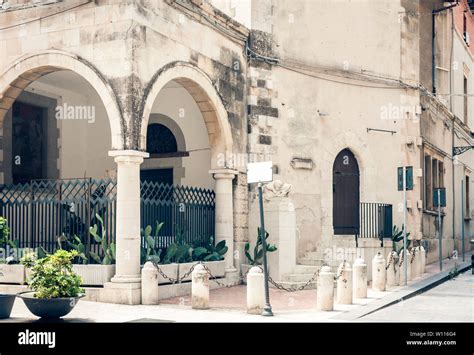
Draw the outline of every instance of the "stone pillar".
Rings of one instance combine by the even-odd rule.
[[[264,275],[262,271],[259,267],[252,267],[249,272],[247,276],[247,313],[252,314],[262,314],[263,309],[265,305],[265,294]]]
[[[235,268],[234,261],[233,215],[233,190],[232,181],[237,173],[237,171],[229,169],[222,169],[218,170],[211,170],[210,172],[213,176],[216,182],[215,189],[215,242],[217,243],[225,239],[228,250],[225,255],[226,273],[236,273],[237,269]]]
[[[353,298],[367,298],[367,265],[362,257],[355,260],[353,267]]]
[[[140,166],[146,156],[148,158],[148,153],[132,150],[125,150],[121,151],[110,151],[108,155],[113,157],[117,165],[117,196],[116,219],[116,273],[110,283],[106,283],[102,292],[101,301],[105,302],[131,304],[140,304],[141,298],[140,246]]]

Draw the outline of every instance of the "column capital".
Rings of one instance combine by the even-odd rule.
[[[144,158],[148,158],[149,157],[149,153],[136,150],[113,150],[108,152],[109,156],[114,157],[115,162],[131,162],[142,163]]]
[[[238,173],[238,171],[233,169],[212,169],[214,170],[210,170],[209,173],[212,174],[214,179],[233,179]]]

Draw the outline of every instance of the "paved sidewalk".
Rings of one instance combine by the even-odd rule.
[[[271,301],[275,317],[264,317],[257,315],[248,315],[245,310],[246,296],[246,286],[240,286],[217,289],[210,292],[210,304],[213,309],[205,310],[191,310],[189,296],[180,297],[164,300],[157,306],[136,305],[136,306],[109,304],[81,300],[72,312],[63,319],[69,322],[129,322],[133,321],[152,322],[343,322],[360,320],[364,316],[406,298],[414,295],[442,281],[454,267],[455,263],[464,269],[470,265],[470,253],[464,264],[460,260],[444,260],[443,273],[439,273],[438,263],[427,265],[426,272],[422,277],[410,282],[408,286],[391,287],[385,292],[377,292],[369,288],[367,299],[355,299],[353,305],[341,305],[335,304],[335,309],[331,312],[316,311],[316,290],[308,290],[291,293],[271,288]],[[12,318],[6,322],[30,322],[36,320],[21,300],[17,298],[12,313]]]
[[[390,307],[385,308],[358,319],[358,321],[395,322],[448,322],[454,319],[458,322],[474,322],[474,276],[469,270],[451,280],[445,282],[426,292],[404,301],[398,303]]]

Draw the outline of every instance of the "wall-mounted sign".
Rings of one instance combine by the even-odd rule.
[[[271,182],[273,180],[272,161],[268,162],[248,163],[247,166],[247,183]]]
[[[406,190],[413,190],[413,167],[411,166],[407,166],[406,169]],[[397,179],[398,191],[403,191],[403,167],[398,167],[397,172]]]
[[[433,188],[433,207],[446,207],[446,189],[444,188]],[[439,204],[438,197],[439,196],[440,203]],[[439,190],[439,195],[438,193]]]

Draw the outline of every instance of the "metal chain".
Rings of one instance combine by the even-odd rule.
[[[344,260],[343,263],[342,267],[339,273],[335,278],[334,276],[334,280],[337,281],[342,275],[345,272],[346,260]],[[345,279],[341,280],[345,283],[348,281]]]
[[[184,274],[181,277],[177,278],[172,278],[165,274],[161,269],[158,264],[154,261],[152,263],[157,270],[160,275],[164,278],[168,280],[173,284],[181,281],[188,277],[193,271],[196,265],[200,264],[198,263],[197,263],[191,266],[191,268]]]
[[[412,249],[413,251],[410,263],[411,264],[413,263],[415,256],[416,252],[415,254],[416,250],[416,247],[415,247]]]
[[[320,269],[316,271],[310,279],[302,285],[298,287],[291,287],[289,288],[282,285],[276,282],[269,276],[268,277],[268,281],[278,289],[281,290],[288,292],[292,292],[301,291],[303,290],[316,280],[319,276],[319,275],[321,268]]]
[[[391,251],[389,261],[387,265],[386,266],[386,270],[388,270],[391,265],[394,258],[393,254],[394,255],[393,251],[392,253]]]
[[[225,284],[222,282],[218,281],[216,276],[214,276],[210,270],[206,265],[201,263],[205,270],[208,274],[209,275],[209,279],[213,281],[218,285],[221,287],[228,288],[235,286],[234,284]],[[240,280],[244,277],[243,276],[239,278],[239,282],[240,284]],[[245,275],[249,272],[247,270],[247,272]]]

